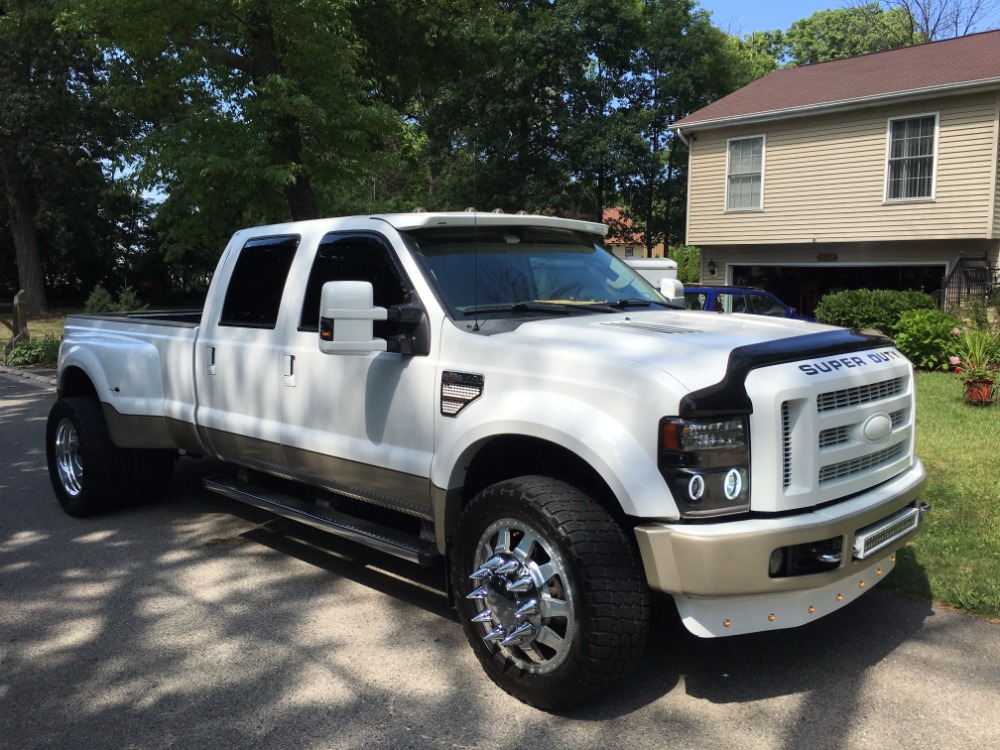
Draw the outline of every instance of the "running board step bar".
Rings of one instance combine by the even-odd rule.
[[[243,482],[234,476],[214,476],[203,479],[203,485],[207,490],[305,524],[426,567],[432,567],[441,557],[434,543],[410,534],[330,509],[255,485]]]

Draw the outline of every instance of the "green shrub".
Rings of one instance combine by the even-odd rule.
[[[112,311],[114,308],[114,300],[111,294],[101,285],[96,285],[85,302],[84,311],[88,313],[100,313]]]
[[[9,366],[25,366],[54,363],[57,361],[60,344],[59,340],[49,336],[38,339],[33,339],[19,344],[10,352],[4,363]]]
[[[930,295],[912,290],[899,291],[893,290],[849,290],[824,296],[820,301],[814,314],[818,322],[850,328],[876,329],[893,338],[897,332],[897,323],[901,314],[906,311],[918,309],[937,309],[937,304]]]
[[[123,312],[143,310],[147,309],[148,305],[142,303],[133,287],[126,285],[119,290],[116,309]]]
[[[119,289],[117,302],[105,288],[98,284],[92,291],[85,303],[84,310],[88,313],[123,312],[143,310],[147,309],[148,305],[142,303],[133,287],[126,285]]]
[[[897,333],[895,339],[897,348],[912,361],[917,368],[929,370],[938,370],[948,366],[950,357],[953,353],[955,337],[953,333],[957,325],[956,318],[935,309],[918,309],[905,311],[900,315],[896,325]]]
[[[698,247],[687,245],[680,245],[667,249],[666,257],[678,263],[678,280],[685,284],[699,283],[701,274],[700,266],[701,258],[701,252]]]

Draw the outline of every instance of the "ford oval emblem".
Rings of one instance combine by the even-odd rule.
[[[862,431],[865,440],[871,443],[876,443],[886,438],[892,430],[892,420],[890,416],[883,412],[871,415],[863,424]]]

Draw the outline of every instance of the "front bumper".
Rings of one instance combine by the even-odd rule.
[[[698,618],[699,600],[709,619],[729,620],[731,624],[724,628],[712,626],[699,635],[725,635],[801,624],[769,618],[761,627],[733,630],[733,617],[718,618],[714,601],[759,605],[795,599],[799,594],[837,588],[842,581],[865,581],[868,586],[887,572],[891,550],[903,545],[915,532],[916,526],[892,540],[892,546],[882,554],[861,560],[852,555],[857,532],[897,513],[908,506],[917,508],[926,480],[926,472],[921,462],[915,458],[907,471],[864,494],[829,507],[790,516],[690,525],[661,523],[640,525],[635,530],[649,586],[674,595],[680,609],[687,609]],[[843,558],[837,568],[820,573],[775,578],[769,577],[769,558],[776,548],[802,545],[836,537],[842,538]],[[845,592],[832,592],[842,594],[838,607],[850,601]]]

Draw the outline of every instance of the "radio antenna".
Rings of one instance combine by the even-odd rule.
[[[474,139],[473,146],[473,159],[472,166],[473,188],[473,202],[472,206],[473,218],[474,284],[474,307],[475,311],[473,332],[479,332],[480,328],[478,318],[478,288],[479,284],[478,267],[478,253],[479,249],[478,240],[478,214],[477,207],[478,203],[477,186],[477,172],[476,168],[478,160],[478,144]]]

